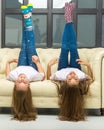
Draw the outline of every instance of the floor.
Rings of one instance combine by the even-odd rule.
[[[21,122],[19,121],[11,120],[11,111],[9,107],[9,109],[7,108],[4,108],[0,109],[0,130],[104,130],[104,116],[100,116],[99,114],[99,110],[92,110],[88,111],[89,116],[88,114],[87,119],[88,120],[84,121],[74,122],[62,121],[58,120],[58,116],[57,116],[59,112],[59,110],[49,109],[38,109],[38,119],[37,117],[36,121]]]
[[[11,120],[11,114],[0,114],[0,130],[104,130],[104,117],[102,116],[89,116],[87,117],[87,121],[71,122],[65,121],[61,121],[57,119],[57,115],[38,115],[38,117],[36,121],[21,122],[19,121]]]

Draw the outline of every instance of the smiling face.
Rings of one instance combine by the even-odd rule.
[[[17,77],[19,78],[15,81],[15,86],[17,90],[21,90],[26,91],[28,88],[30,84],[29,79],[25,76],[27,75],[21,74]]]
[[[79,83],[79,79],[75,72],[73,71],[72,71],[67,75],[66,80],[67,84],[70,85],[78,85]]]

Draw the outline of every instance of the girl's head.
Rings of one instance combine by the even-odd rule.
[[[17,120],[23,121],[34,120],[36,119],[36,112],[34,107],[33,109],[32,97],[30,87],[28,87],[27,91],[24,91],[16,89],[16,87],[14,87],[13,91],[12,104],[14,115],[14,117],[13,118]]]
[[[21,74],[17,77],[19,78],[15,81],[15,86],[17,90],[21,90],[24,91],[28,90],[28,88],[30,85],[29,79],[27,78],[25,74]]]
[[[74,85],[78,85],[79,83],[79,79],[77,75],[73,70],[72,72],[71,72],[67,75],[66,80],[67,84],[72,85],[70,86]]]
[[[86,80],[82,80],[84,81],[79,81],[79,84],[77,85],[70,85],[66,82],[63,83],[60,89],[60,96],[61,94],[60,98],[61,96],[60,101],[60,117],[59,115],[60,120],[76,121],[85,120],[85,116],[86,114],[84,108],[84,95],[87,94],[87,93],[89,89],[89,85],[88,85]]]

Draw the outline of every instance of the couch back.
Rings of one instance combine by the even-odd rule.
[[[8,59],[17,58],[18,58],[19,52],[20,52],[20,48],[12,48],[14,49],[8,48],[0,48],[0,78],[4,78],[5,77],[5,73],[6,63]],[[37,48],[37,52],[39,56],[40,60],[41,63],[46,73],[47,65],[47,64],[52,58],[56,57],[59,57],[60,51],[60,49],[46,48],[48,49],[41,48]],[[79,54],[81,59],[83,59],[89,61],[89,63],[93,64],[92,63],[92,62],[95,57],[95,55],[93,55],[101,50],[103,49],[99,48],[94,48],[90,49],[84,48],[82,49],[78,49]],[[52,67],[52,72],[55,72],[57,69],[57,64]],[[11,69],[14,69],[17,65],[18,64],[15,63],[11,64]],[[82,67],[82,70],[85,71],[86,71],[86,67]],[[69,54],[69,60],[70,58],[70,52]]]

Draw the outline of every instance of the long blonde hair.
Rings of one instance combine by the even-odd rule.
[[[21,90],[17,90],[15,86],[14,85],[12,100],[13,114],[13,119],[19,120],[22,121],[26,121],[35,120],[37,116],[36,110],[33,105],[31,92],[30,87],[27,88],[29,89],[25,91]]]

